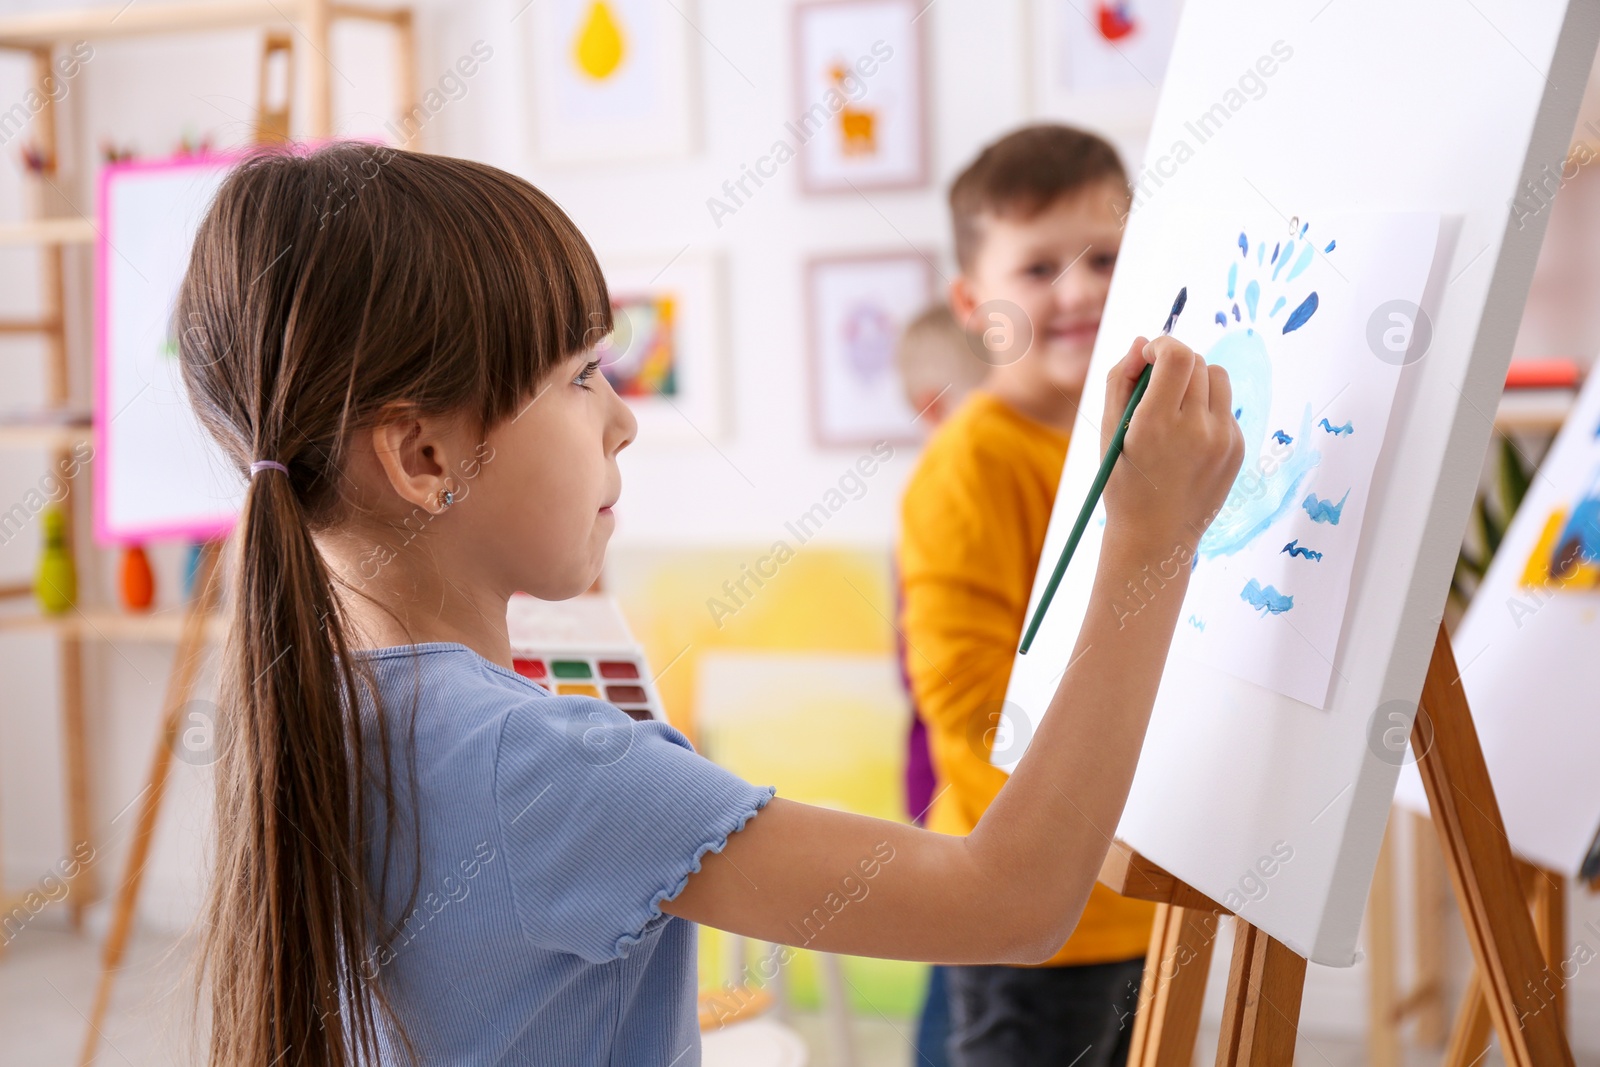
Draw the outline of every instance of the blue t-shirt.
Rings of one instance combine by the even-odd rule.
[[[773,796],[773,789],[754,787],[695,754],[683,735],[663,722],[638,723],[608,703],[586,697],[556,696],[457,643],[428,643],[360,652],[373,671],[388,719],[396,820],[385,881],[381,854],[369,858],[369,875],[381,889],[384,916],[399,928],[389,947],[368,954],[365,977],[377,977],[423,1065],[689,1065],[701,1062],[696,992],[696,926],[662,912],[660,904],[679,893],[708,850],[718,851]],[[405,1062],[394,1034],[384,1029],[385,1062]],[[408,747],[415,758],[415,796],[409,780]],[[418,870],[415,904],[405,907]]]

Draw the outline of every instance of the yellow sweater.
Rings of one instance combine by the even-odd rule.
[[[907,667],[918,712],[927,727],[938,792],[927,821],[931,830],[951,834],[969,833],[1008,777],[987,762],[995,713],[1003,699],[1067,449],[1068,435],[1025,417],[987,393],[977,392],[935,432],[908,486],[902,506],[902,531],[898,554]],[[1130,959],[1146,953],[1154,915],[1153,903],[1128,899],[1096,883],[1077,929],[1048,965],[1091,964]]]

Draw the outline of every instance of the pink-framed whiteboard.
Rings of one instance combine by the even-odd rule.
[[[223,535],[234,525],[246,488],[236,469],[205,432],[190,407],[180,373],[176,344],[183,324],[174,323],[174,305],[198,225],[228,169],[240,158],[232,154],[106,164],[98,179],[94,382],[96,475],[93,521],[96,543],[107,545],[176,538],[201,539]]]

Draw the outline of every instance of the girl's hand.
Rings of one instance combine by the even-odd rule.
[[[1109,544],[1131,543],[1157,551],[1192,550],[1221,507],[1241,466],[1244,449],[1242,434],[1233,415],[1231,386],[1225,369],[1208,365],[1194,351],[1168,335],[1149,341],[1139,336],[1108,377],[1105,413],[1102,425],[1102,456],[1121,418],[1145,365],[1153,365],[1151,381],[1133,417],[1124,444],[1123,460],[1116,464],[1105,490]]]

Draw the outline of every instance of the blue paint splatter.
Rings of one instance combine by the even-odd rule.
[[[1195,615],[1191,614],[1187,620],[1188,624],[1200,631],[1203,632],[1205,628],[1205,623]]]
[[[1215,321],[1217,324],[1226,326],[1227,322],[1226,315],[1220,311],[1215,314]]]
[[[1271,261],[1276,264],[1281,247],[1281,243],[1275,243]]]
[[[1239,304],[1235,303],[1232,306],[1232,314],[1235,321],[1242,321],[1238,305]]]
[[[1252,322],[1255,322],[1260,293],[1260,286],[1256,280],[1251,280],[1248,285],[1245,292],[1246,305]]]
[[[1292,558],[1299,556],[1314,562],[1322,561],[1323,552],[1311,550],[1298,544],[1298,538],[1284,546],[1281,552],[1289,554]]]
[[[1278,443],[1285,444],[1292,444],[1293,438],[1280,429],[1274,431],[1273,436],[1274,440]]]
[[[1275,301],[1269,314],[1269,318],[1274,317],[1286,304],[1286,299],[1280,295]]]
[[[1336,505],[1331,498],[1319,499],[1315,493],[1308,494],[1301,505],[1314,522],[1338,525],[1342,515],[1342,509],[1348,498],[1350,490],[1348,490]]]
[[[1317,309],[1319,304],[1317,292],[1312,292],[1290,315],[1283,327],[1282,333],[1286,334],[1297,329],[1310,319]]]
[[[1295,245],[1294,241],[1290,239],[1285,248],[1282,258],[1277,261],[1270,280],[1276,281],[1280,272],[1292,257]]]
[[[1234,411],[1234,416],[1236,420],[1242,416],[1243,410],[1242,408],[1236,408]]]
[[[1241,255],[1247,255],[1249,244],[1246,234],[1241,232],[1238,239],[1238,246],[1241,251]]]
[[[1248,582],[1241,594],[1241,598],[1264,613],[1279,614],[1289,611],[1293,606],[1293,597],[1279,593],[1272,585],[1262,588],[1256,579],[1252,578]]]
[[[1230,264],[1228,276],[1227,296],[1230,300],[1234,298],[1238,271],[1238,264]]]
[[[1258,256],[1257,254],[1258,265],[1261,265],[1263,261],[1265,250],[1264,241],[1258,244]]]
[[[1336,248],[1336,240],[1330,240],[1325,249],[1325,253],[1330,253]]]
[[[1303,238],[1309,227],[1309,223],[1307,222],[1301,226],[1299,233]]]
[[[1198,545],[1198,556],[1209,559],[1237,554],[1289,511],[1300,501],[1309,472],[1321,462],[1321,452],[1305,445],[1314,420],[1311,405],[1305,404],[1298,431],[1302,442],[1290,452],[1270,451],[1273,364],[1262,335],[1249,331],[1229,331],[1203,354],[1208,365],[1222,367],[1229,375],[1238,422],[1247,451],[1224,508],[1217,515]]]
[[[1314,248],[1308,243],[1303,246],[1301,254],[1287,275],[1285,281],[1292,281],[1308,267],[1312,260]]]
[[[1353,423],[1349,420],[1343,425],[1338,427],[1332,426],[1327,418],[1323,418],[1318,425],[1327,432],[1336,436],[1348,435],[1353,433]]]

